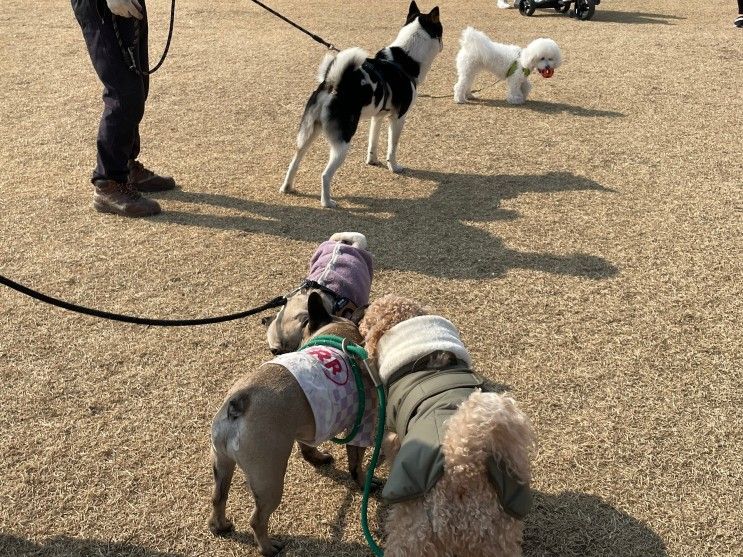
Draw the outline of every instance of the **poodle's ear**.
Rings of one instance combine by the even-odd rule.
[[[439,8],[440,7],[436,6],[431,11],[428,15],[429,15],[429,19],[434,23],[440,23],[440,15]]]
[[[332,322],[332,317],[325,308],[321,295],[316,292],[311,292],[308,299],[308,313],[309,319],[307,327],[307,332],[311,334],[315,332],[324,326]]]
[[[528,69],[533,70],[537,63],[539,56],[539,51],[533,40],[527,47],[522,50],[520,57],[520,62],[523,67]]]

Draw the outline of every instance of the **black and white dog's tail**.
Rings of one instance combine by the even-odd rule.
[[[325,83],[329,88],[334,89],[338,88],[346,72],[355,70],[361,67],[362,65],[369,56],[367,52],[360,48],[349,48],[338,53],[337,55],[327,54],[319,67],[317,78],[319,83]]]
[[[307,103],[300,125],[297,141],[298,148],[302,148],[313,135],[316,127],[320,125],[323,108],[331,96],[331,92],[340,89],[344,76],[359,69],[369,56],[367,52],[360,48],[351,48],[342,51],[336,55],[327,54],[318,68],[317,79],[320,85],[313,93]]]

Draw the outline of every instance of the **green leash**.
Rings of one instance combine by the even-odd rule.
[[[371,485],[379,456],[384,433],[386,398],[383,386],[377,373],[373,372],[367,363],[368,355],[364,348],[341,337],[333,335],[320,335],[311,339],[299,349],[303,349],[312,346],[330,346],[350,355],[355,356],[362,360],[374,383],[378,398],[378,415],[374,447],[370,463],[366,473],[361,509],[361,526],[366,541],[375,557],[383,557],[384,552],[376,543],[370,531],[368,523],[368,504]],[[338,444],[345,444],[352,440],[357,433],[364,414],[365,404],[365,394],[360,369],[354,358],[350,358],[351,367],[354,375],[359,397],[359,410],[351,432],[342,439],[331,439]]]

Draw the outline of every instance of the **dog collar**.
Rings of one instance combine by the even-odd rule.
[[[518,67],[518,60],[514,60],[514,62],[509,67],[507,72],[506,77],[511,77],[516,71]],[[524,76],[526,76],[530,75],[531,71],[527,68],[522,68],[522,69]]]

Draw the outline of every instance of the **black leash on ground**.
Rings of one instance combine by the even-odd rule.
[[[165,47],[160,59],[153,69],[141,68],[139,62],[139,50],[140,28],[139,20],[134,19],[134,35],[133,44],[130,46],[125,45],[120,33],[117,21],[118,16],[112,15],[113,28],[122,54],[131,71],[139,75],[150,75],[156,72],[162,65],[168,53],[173,35],[176,0],[171,0],[171,5],[169,29]],[[328,49],[332,51],[339,52],[340,50],[331,43],[326,41],[316,34],[306,29],[258,0],[250,0],[275,16],[291,25]]]
[[[35,299],[54,306],[78,313],[110,320],[141,325],[171,327],[194,326],[221,323],[248,317],[267,310],[285,305],[287,301],[285,296],[279,296],[258,307],[244,311],[227,315],[206,318],[190,319],[156,319],[123,315],[89,308],[68,302],[43,294],[0,275],[0,284],[4,285],[23,294]]]

